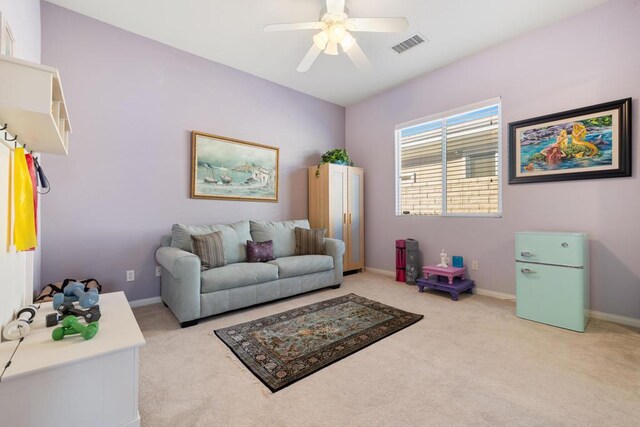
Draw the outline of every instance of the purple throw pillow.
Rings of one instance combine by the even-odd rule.
[[[275,259],[273,247],[273,243],[271,240],[263,242],[255,242],[247,240],[247,262],[264,262],[269,261]]]

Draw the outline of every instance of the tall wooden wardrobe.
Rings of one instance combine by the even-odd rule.
[[[344,271],[360,270],[364,268],[364,170],[360,168],[331,164],[322,164],[317,175],[318,168],[314,166],[308,169],[309,192],[309,220],[312,228],[325,228],[327,237],[343,240],[346,246],[344,258]]]

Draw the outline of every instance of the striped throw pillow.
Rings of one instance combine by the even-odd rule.
[[[213,233],[198,235],[191,235],[192,246],[195,255],[199,257],[201,261],[201,269],[206,270],[227,265],[224,257],[222,232],[218,231]]]
[[[297,227],[294,229],[296,244],[295,255],[325,255],[325,250],[324,243],[325,229],[308,229]]]

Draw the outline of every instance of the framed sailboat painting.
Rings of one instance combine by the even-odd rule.
[[[279,152],[278,148],[205,133],[192,130],[191,198],[275,202],[278,202],[278,172]]]

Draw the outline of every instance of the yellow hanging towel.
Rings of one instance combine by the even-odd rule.
[[[16,148],[14,152],[13,185],[14,183],[14,209],[15,213],[14,232],[14,241],[17,251],[26,251],[34,249],[37,245],[36,228],[34,210],[34,198],[32,181],[25,156],[24,148]]]

